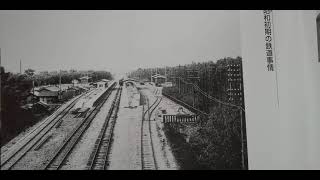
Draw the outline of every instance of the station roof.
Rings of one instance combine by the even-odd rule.
[[[32,94],[39,97],[49,97],[58,96],[58,92],[60,91],[60,87],[58,86],[41,86],[43,87],[38,87],[34,89],[34,94],[32,88],[30,91],[31,95]],[[61,90],[63,91],[71,88],[75,88],[73,87],[68,84],[61,84]]]
[[[156,74],[151,77],[153,78],[165,78],[167,77],[160,74]]]
[[[131,78],[128,78],[124,79],[124,81],[138,81],[135,79]]]
[[[87,79],[87,80],[92,78],[88,76],[84,76],[78,79],[81,79],[79,80],[86,79]]]
[[[101,79],[102,82],[109,82],[111,80],[105,79]]]
[[[107,82],[103,81],[100,81],[96,82],[96,84],[105,84]]]
[[[54,91],[58,91],[61,89],[59,87],[55,86],[47,86],[49,87],[44,87],[39,90],[39,92],[44,91],[42,90]]]
[[[43,89],[44,90],[39,91],[39,92],[38,96],[41,97],[54,97],[58,96],[58,91],[51,91]]]

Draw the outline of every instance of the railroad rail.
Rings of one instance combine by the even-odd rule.
[[[60,169],[67,158],[75,146],[81,138],[81,137],[89,126],[92,121],[98,113],[106,100],[108,99],[111,94],[112,91],[116,85],[116,83],[115,83],[110,86],[110,87],[99,99],[99,104],[91,111],[90,111],[88,116],[84,118],[70,134],[59,148],[46,164],[45,164],[43,169],[48,170],[56,170]]]
[[[120,86],[113,101],[110,109],[106,117],[105,121],[96,141],[95,144],[94,148],[87,164],[87,169],[92,170],[105,170],[107,166],[108,155],[110,150],[113,136],[113,132],[119,108],[122,91],[122,86]]]
[[[144,111],[144,105],[143,107],[143,111],[141,129],[141,160],[142,170],[157,170],[158,166],[156,161],[154,148],[152,135],[151,126],[151,118],[152,114],[156,108],[157,108],[160,103],[162,99],[162,97],[157,97],[156,99],[150,107],[149,104],[149,98],[147,101],[147,105],[148,107],[146,111]],[[146,118],[147,115],[147,120]]]
[[[14,145],[8,149],[4,151],[2,151],[1,159],[6,159],[4,158],[9,150],[22,143],[25,142],[25,139],[30,138],[32,134],[41,128],[41,126],[42,126],[49,122],[55,115],[56,117],[58,113],[63,110],[63,105],[67,105],[70,104],[75,101],[79,99],[83,96],[85,96],[86,97],[91,95],[94,91],[95,90],[89,90],[86,94],[82,94],[75,97],[69,101],[63,104],[54,112],[49,116],[45,118],[46,119],[42,121],[38,124],[30,131],[16,142],[15,145]],[[65,107],[64,107],[65,110],[67,108]],[[4,163],[3,161],[2,163]]]
[[[45,139],[48,132],[68,114],[72,108],[80,98],[89,94],[83,94],[73,99],[65,108],[60,111],[60,108],[55,112],[51,115],[43,122],[29,133],[23,138],[18,141],[14,147],[11,148],[14,150],[9,151],[4,155],[1,158],[1,169],[4,170],[9,170],[23,157],[37,144],[39,143],[41,139]]]

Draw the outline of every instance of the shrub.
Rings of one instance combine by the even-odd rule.
[[[200,129],[194,133],[190,134],[190,143],[193,152],[196,156],[198,163],[211,169],[241,169],[241,154],[240,123],[240,119],[239,112],[229,108],[222,107],[218,107],[213,109],[207,121],[201,125]]]

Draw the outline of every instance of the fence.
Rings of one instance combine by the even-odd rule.
[[[186,122],[198,122],[200,121],[200,117],[197,115],[163,115],[163,123],[169,123]]]

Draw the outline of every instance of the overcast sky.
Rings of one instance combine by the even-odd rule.
[[[221,58],[241,56],[239,11],[0,11],[0,43],[2,58],[2,65],[8,71],[19,72],[19,60],[22,59],[23,69],[32,68],[37,71],[67,70],[71,69],[84,70],[108,70],[114,72],[125,72],[140,67],[168,66],[208,60]]]

